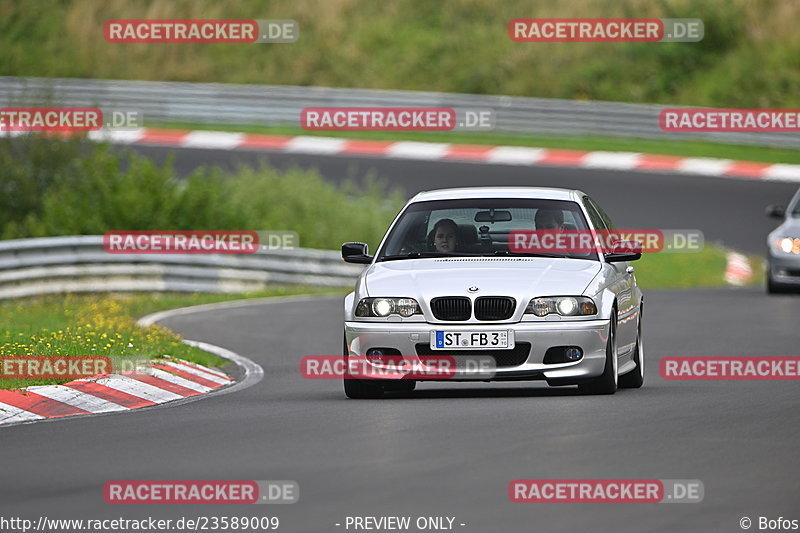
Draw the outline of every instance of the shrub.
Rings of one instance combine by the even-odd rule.
[[[178,178],[169,161],[161,167],[133,151],[119,152],[106,145],[25,136],[0,144],[0,162],[6,162],[14,170],[2,176],[3,204],[14,208],[2,210],[0,233],[5,239],[62,235],[101,234],[113,230],[289,230],[298,232],[302,247],[337,248],[346,240],[361,240],[375,246],[403,202],[399,191],[389,191],[385,183],[371,177],[361,185],[349,180],[338,186],[324,180],[317,171],[296,168],[280,171],[263,162],[256,168],[241,166],[231,174],[216,168],[200,168],[185,179]]]

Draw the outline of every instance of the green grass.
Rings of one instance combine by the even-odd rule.
[[[770,163],[800,164],[800,150],[793,149],[724,144],[710,142],[657,140],[591,136],[517,135],[488,132],[484,133],[438,132],[376,132],[306,131],[299,127],[286,126],[230,125],[217,125],[176,122],[146,125],[153,128],[224,131],[294,136],[300,135],[363,139],[386,141],[410,141],[489,145],[517,146],[562,149],[635,152],[686,157],[709,157]]]
[[[637,281],[643,289],[680,289],[684,288],[726,286],[724,275],[726,267],[726,250],[718,246],[712,245],[706,245],[701,252],[693,253],[665,253],[643,254],[642,258],[634,263]],[[750,284],[758,284],[763,283],[764,275],[764,262],[762,258],[755,256],[749,256],[750,262],[755,272]]]
[[[227,361],[217,356],[182,343],[180,336],[158,325],[142,328],[136,325],[136,318],[156,311],[237,299],[305,294],[343,294],[341,289],[300,286],[277,286],[264,291],[239,295],[219,294],[183,294],[175,293],[56,295],[0,302],[0,320],[6,327],[0,334],[0,361],[4,356],[94,355],[124,358],[151,359],[166,355],[213,367],[225,365]],[[63,383],[70,380],[39,379],[31,380],[3,379],[0,375],[0,389],[10,389],[28,386]]]
[[[800,17],[800,3],[795,0],[573,0],[565,3],[548,0],[461,0],[457,1],[399,0],[384,2],[369,0],[148,0],[103,2],[47,0],[28,1],[0,0],[0,71],[4,75],[186,81],[414,90],[659,103],[721,107],[800,107],[800,35],[795,26]],[[511,19],[529,17],[631,17],[698,18],[704,21],[705,37],[699,43],[517,43],[508,38],[507,25]],[[300,27],[300,39],[294,44],[114,44],[103,40],[103,21],[128,18],[199,19],[295,19]]]

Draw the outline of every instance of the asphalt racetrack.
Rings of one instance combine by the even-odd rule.
[[[705,382],[665,381],[658,377],[658,359],[670,355],[796,355],[796,318],[800,312],[800,299],[789,296],[769,298],[759,289],[697,291],[647,291],[644,333],[647,356],[645,388],[603,397],[579,396],[570,388],[550,388],[538,383],[476,384],[421,384],[413,394],[377,401],[345,400],[340,381],[302,379],[298,367],[302,355],[339,353],[341,338],[341,300],[337,298],[245,306],[176,317],[164,323],[187,337],[219,344],[254,360],[264,368],[265,379],[248,389],[170,408],[18,426],[1,431],[5,460],[0,502],[16,515],[83,518],[206,515],[278,515],[284,531],[341,531],[346,515],[455,516],[457,530],[466,532],[593,531],[687,532],[736,531],[741,516],[791,517],[798,510],[797,445],[800,432],[796,381]],[[175,506],[107,505],[101,496],[104,482],[117,479],[251,479],[296,480],[300,487],[300,502],[291,505],[239,506]],[[685,504],[524,504],[508,502],[508,482],[519,479],[700,479],[705,487],[705,501]]]
[[[422,383],[414,393],[378,401],[345,400],[340,381],[303,379],[299,370],[302,356],[341,353],[342,305],[340,297],[257,304],[173,317],[162,323],[190,339],[210,342],[248,357],[264,367],[265,379],[250,388],[173,407],[131,413],[21,425],[0,430],[4,459],[0,499],[5,514],[29,518],[125,518],[200,516],[279,516],[282,532],[343,532],[346,516],[454,516],[454,530],[468,532],[717,532],[741,531],[739,519],[750,516],[758,530],[758,516],[798,518],[798,447],[800,431],[796,381],[664,381],[658,375],[658,361],[665,356],[797,356],[800,297],[769,297],[760,288],[645,291],[644,334],[647,358],[645,387],[602,397],[578,395],[573,388],[549,388],[541,382],[490,384]],[[438,186],[519,184],[578,187],[593,195],[623,227],[702,229],[707,238],[758,254],[772,223],[762,215],[765,204],[787,202],[795,184],[637,173],[342,158],[274,155],[269,159],[280,167],[301,160],[333,180],[347,175],[348,167],[373,168],[409,193]],[[255,506],[108,505],[101,492],[106,481],[136,479],[296,480],[301,496],[296,504]],[[705,498],[700,504],[511,504],[507,492],[511,480],[522,479],[698,479],[704,484]],[[185,149],[178,154],[175,166],[184,173],[200,161],[230,165],[234,159],[255,160],[257,155]],[[165,150],[137,148],[159,160]]]

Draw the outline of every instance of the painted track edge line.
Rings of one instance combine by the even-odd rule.
[[[243,374],[241,378],[221,387],[198,395],[171,400],[154,405],[131,409],[124,409],[106,412],[81,414],[56,418],[43,418],[24,420],[0,424],[0,428],[33,424],[44,422],[53,422],[81,418],[106,416],[124,413],[137,413],[155,409],[172,407],[207,398],[213,395],[221,395],[245,389],[260,382],[264,376],[263,368],[257,363],[244,356],[222,347],[210,343],[188,339],[182,339],[183,343],[200,349],[218,356],[235,364],[242,370]],[[196,306],[180,308],[151,314],[141,318],[136,323],[142,327],[146,327],[173,314],[187,314],[192,307],[203,308],[216,304],[206,304]],[[229,304],[240,300],[235,300],[230,302],[219,302],[219,304]],[[285,298],[264,298],[256,300],[282,299]],[[200,312],[206,309],[197,309],[196,312]],[[295,299],[302,299],[295,297],[288,297]]]
[[[137,325],[145,327],[172,317],[214,310],[265,304],[288,302],[312,299],[322,297],[332,297],[337,295],[313,294],[305,294],[301,295],[279,296],[272,296],[257,298],[243,298],[193,306],[182,307],[164,311],[161,311],[146,315],[137,320]]]
[[[504,164],[531,166],[579,168],[663,174],[695,175],[738,180],[755,180],[800,182],[800,165],[794,164],[756,162],[707,157],[675,156],[638,152],[567,149],[494,145],[475,145],[441,142],[393,141],[312,135],[296,135],[292,136],[203,130],[142,129],[124,138],[115,138],[113,130],[92,135],[91,140],[104,140],[119,144],[192,149],[210,149],[279,152],[289,154],[361,157],[495,165]],[[495,150],[505,150],[522,148],[539,155],[524,161],[495,161]],[[198,143],[195,138],[204,140]]]

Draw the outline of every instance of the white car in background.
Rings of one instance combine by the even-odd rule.
[[[514,231],[536,230],[537,212],[561,213],[561,228],[591,232],[614,229],[610,219],[592,199],[577,189],[489,187],[440,190],[420,193],[410,200],[395,219],[374,256],[369,255],[366,243],[345,243],[341,252],[346,262],[368,264],[344,303],[344,356],[347,364],[357,360],[379,371],[387,358],[401,356],[422,366],[431,357],[448,357],[457,362],[473,359],[492,362],[491,372],[461,364],[456,371],[438,374],[434,371],[385,379],[360,379],[347,374],[343,383],[349,398],[377,398],[390,391],[411,391],[420,379],[435,381],[477,381],[544,380],[550,385],[577,385],[581,393],[612,394],[619,388],[640,388],[644,377],[644,355],[641,332],[642,298],[631,263],[642,255],[622,246],[606,254],[600,249],[579,253],[513,253],[509,248],[509,235]]]

